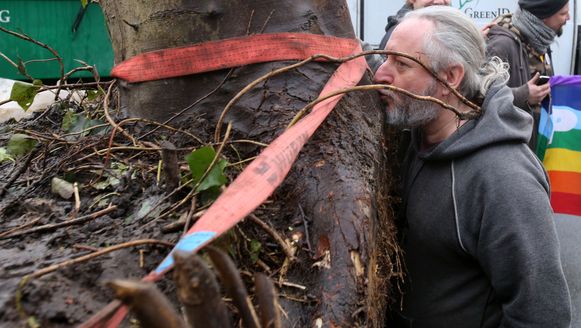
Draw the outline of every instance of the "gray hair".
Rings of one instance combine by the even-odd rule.
[[[454,64],[460,64],[464,67],[465,75],[459,87],[459,92],[470,99],[486,94],[491,85],[497,83],[507,83],[509,76],[507,64],[497,57],[487,59],[485,42],[481,33],[473,22],[467,16],[457,9],[446,6],[431,6],[409,12],[403,19],[415,18],[428,20],[434,24],[434,31],[424,38],[424,52],[431,61],[432,69],[437,72]]]

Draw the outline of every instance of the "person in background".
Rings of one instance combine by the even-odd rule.
[[[402,7],[396,14],[387,18],[387,24],[385,28],[385,32],[386,32],[381,41],[378,48],[379,49],[383,50],[393,31],[399,22],[409,11],[417,9],[434,5],[450,5],[450,0],[406,0],[405,4]]]
[[[379,94],[385,103],[388,124],[412,128],[412,141],[404,166],[401,244],[404,254],[406,274],[401,306],[397,305],[388,327],[437,327],[490,328],[494,327],[561,328],[569,327],[571,318],[571,304],[559,254],[559,248],[549,200],[549,187],[546,174],[538,158],[532,154],[527,145],[532,127],[532,117],[512,104],[512,92],[505,84],[508,77],[508,66],[498,58],[487,59],[485,43],[480,31],[468,17],[456,9],[444,6],[433,6],[409,12],[395,29],[385,49],[411,55],[433,70],[448,86],[411,59],[401,56],[390,55],[376,73],[374,82],[400,88],[418,95],[432,97],[454,107],[461,113],[476,113],[476,118],[465,119],[433,102],[417,100],[395,91],[384,89]],[[452,88],[481,108],[476,110],[453,93]]]
[[[487,52],[489,56],[496,56],[507,62],[510,66],[510,78],[507,85],[513,89],[514,99],[514,104],[530,113],[534,119],[534,128],[529,144],[530,148],[535,152],[537,145],[538,124],[540,119],[540,104],[550,93],[550,87],[548,83],[540,84],[539,75],[553,76],[550,45],[563,33],[563,27],[570,18],[568,0],[518,0],[518,7],[514,13],[501,16],[494,21],[487,34]]]

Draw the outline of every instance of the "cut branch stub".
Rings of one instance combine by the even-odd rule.
[[[172,328],[186,328],[186,326],[165,296],[159,291],[153,283],[125,280],[115,280],[105,283],[114,290],[117,298],[130,308],[140,322],[142,328],[157,328],[161,327]]]
[[[231,319],[226,306],[222,299],[217,281],[215,275],[209,268],[201,257],[195,254],[190,254],[178,252],[174,253],[175,265],[173,278],[176,285],[178,298],[184,307],[188,322],[193,327],[218,328],[227,327],[232,327]]]
[[[217,271],[219,272],[221,280],[226,289],[227,293],[233,300],[233,302],[239,311],[245,327],[252,328],[256,328],[260,327],[257,315],[252,305],[239,273],[235,265],[229,257],[229,256],[219,249],[212,247],[206,247],[205,250],[210,257]]]
[[[255,273],[254,278],[255,281],[256,297],[258,303],[261,323],[263,328],[281,328],[282,326],[279,311],[278,297],[273,283],[267,276],[261,273]]]

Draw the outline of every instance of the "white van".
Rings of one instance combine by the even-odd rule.
[[[357,36],[375,46],[379,44],[385,32],[387,17],[395,14],[404,4],[406,0],[347,0],[351,15],[352,22]],[[555,74],[562,75],[581,74],[578,46],[578,29],[576,17],[581,17],[581,9],[576,7],[576,0],[569,1],[571,15],[571,19],[564,28],[564,33],[551,47],[553,51],[553,62],[555,70]],[[518,6],[518,0],[452,0],[451,5],[459,9],[471,17],[477,25],[481,27],[488,23],[498,16],[506,13],[513,12]]]

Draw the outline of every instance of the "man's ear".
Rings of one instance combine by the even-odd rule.
[[[450,86],[455,89],[458,89],[460,85],[464,78],[465,73],[464,68],[461,64],[456,64],[448,67],[445,71],[444,81],[447,81]],[[450,94],[450,90],[445,87],[442,94],[446,96]]]

